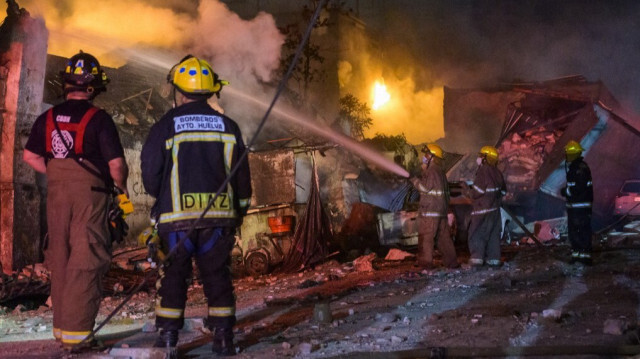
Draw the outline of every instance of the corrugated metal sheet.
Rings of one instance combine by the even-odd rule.
[[[293,150],[281,149],[278,150],[268,151],[253,153],[249,153],[249,160],[253,193],[251,201],[252,206],[262,206],[285,203],[294,203],[296,199],[295,182],[295,162]]]

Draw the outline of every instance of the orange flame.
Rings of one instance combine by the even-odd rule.
[[[389,101],[391,97],[387,90],[387,88],[383,81],[376,81],[374,85],[373,92],[373,99],[372,109],[377,110],[384,106]]]

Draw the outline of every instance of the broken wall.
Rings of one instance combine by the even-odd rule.
[[[445,137],[438,141],[445,151],[457,153],[477,153],[483,145],[495,145],[499,140],[506,113],[509,105],[523,98],[523,94],[514,92],[509,88],[479,89],[454,89],[444,86],[444,125]]]
[[[9,15],[0,28],[0,116],[1,120],[0,163],[0,261],[5,272],[39,261],[43,235],[40,229],[42,221],[40,197],[46,194],[40,185],[42,180],[22,159],[25,144],[34,121],[41,112],[47,48],[48,33],[42,20],[32,18],[22,8],[20,14]]]
[[[587,82],[581,75],[547,82],[516,86],[510,90],[519,95],[500,95],[500,97],[518,99],[505,107],[498,101],[493,104],[499,108],[505,108],[505,116],[498,132],[499,167],[505,176],[508,192],[504,202],[527,221],[553,218],[565,215],[565,199],[559,194],[566,181],[564,158],[564,146],[571,140],[578,140],[585,149],[584,156],[592,171],[594,191],[593,216],[594,228],[600,228],[612,221],[614,198],[625,179],[640,177],[640,164],[637,151],[629,150],[640,146],[640,120],[620,110],[620,106],[601,82]],[[471,126],[468,120],[476,110],[472,107],[478,102],[466,101],[472,90],[452,91],[454,99],[444,99],[450,106],[445,108],[445,129],[468,127],[464,133],[453,132],[453,136],[461,135],[474,146],[473,153],[486,142],[479,142],[487,133],[476,126]],[[476,157],[470,155],[468,161],[464,160],[448,174],[450,181],[469,180],[477,167],[470,161]],[[487,96],[486,91],[478,89],[476,98]],[[457,115],[446,116],[448,107]]]

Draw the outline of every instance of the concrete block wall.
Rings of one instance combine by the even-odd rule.
[[[41,193],[35,172],[22,161],[23,150],[32,125],[41,111],[46,60],[48,33],[42,20],[32,18],[25,12],[20,15],[6,18],[1,28],[0,47],[0,99],[2,123],[0,147],[0,260],[5,273],[41,260],[40,255],[43,234],[40,230],[41,219]]]

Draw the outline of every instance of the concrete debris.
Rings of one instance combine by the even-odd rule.
[[[112,348],[109,352],[110,357],[121,358],[128,358],[151,359],[159,359],[172,358],[176,357],[176,351],[162,348],[124,348]]]
[[[385,260],[390,261],[401,261],[406,259],[415,257],[415,255],[399,249],[393,248],[391,249],[390,249],[385,258]]]
[[[328,323],[332,322],[332,314],[328,303],[317,303],[314,308],[313,315],[315,320],[319,323]]]
[[[378,322],[387,323],[391,323],[395,322],[398,318],[396,314],[390,313],[380,313],[375,315],[377,316],[375,317]]]
[[[141,330],[146,333],[156,332],[157,330],[156,326],[154,321],[146,321]]]
[[[606,234],[604,238],[608,246],[612,247],[625,246],[633,245],[633,243],[640,240],[640,234],[636,232],[623,232],[613,231]]]
[[[298,344],[298,350],[299,354],[304,355],[309,355],[314,349],[314,348],[311,343],[305,342]]]
[[[355,270],[359,272],[365,272],[374,271],[373,265],[372,262],[377,257],[376,253],[370,253],[370,254],[356,258],[353,262]]]
[[[626,319],[620,318],[622,319],[608,319],[604,322],[603,329],[603,333],[606,334],[617,335],[621,335],[628,329],[629,325]]]
[[[556,320],[560,319],[562,315],[562,311],[561,310],[553,309],[544,309],[542,313],[542,317],[548,319]]]
[[[560,231],[556,228],[551,226],[548,222],[544,221],[537,221],[534,225],[534,233],[538,239],[542,242],[553,240],[560,240]]]

